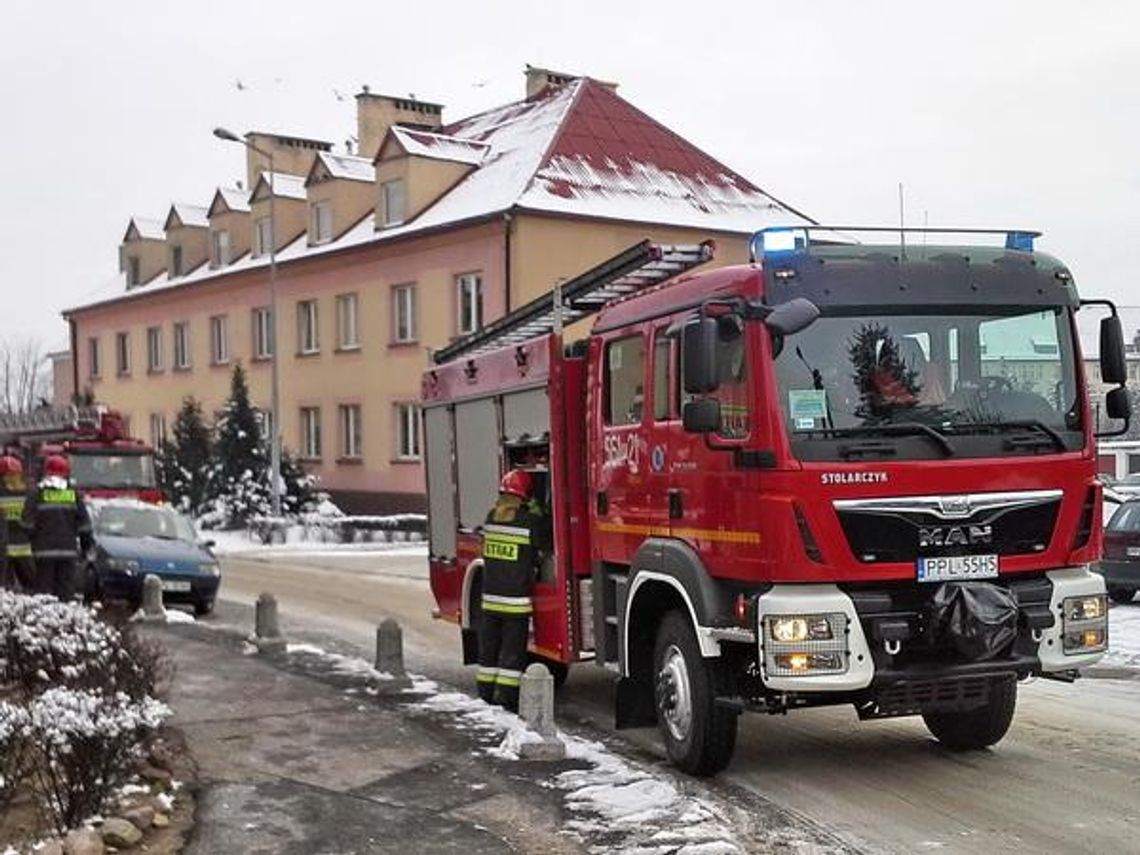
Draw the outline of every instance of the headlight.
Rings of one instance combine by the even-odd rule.
[[[1066,621],[1083,621],[1103,619],[1107,612],[1107,599],[1105,595],[1092,595],[1094,596],[1071,597],[1064,600],[1064,613]]]
[[[106,565],[109,570],[124,573],[131,576],[136,575],[140,569],[140,565],[139,561],[131,559],[111,558],[106,559]]]
[[[1107,595],[1099,594],[1066,598],[1062,604],[1063,653],[1068,654],[1079,654],[1099,652],[1106,649],[1108,632],[1107,617]]]
[[[213,576],[220,576],[220,568],[218,564],[214,562],[210,562],[208,563],[202,563],[197,566],[200,573]]]
[[[834,639],[832,628],[827,615],[810,615],[800,616],[787,615],[767,618],[771,640],[781,643],[796,643],[806,641],[825,641]]]

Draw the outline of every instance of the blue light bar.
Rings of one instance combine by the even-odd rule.
[[[781,227],[760,230],[754,234],[750,243],[750,250],[751,260],[755,262],[758,258],[791,253],[805,250],[808,245],[808,234],[803,228],[795,227]]]
[[[1035,234],[1031,232],[1013,231],[1006,233],[1005,249],[1029,252],[1034,251]]]

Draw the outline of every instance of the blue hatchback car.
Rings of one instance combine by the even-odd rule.
[[[141,603],[144,576],[154,574],[162,581],[165,602],[189,604],[198,616],[212,612],[220,582],[220,565],[210,550],[211,542],[198,540],[194,527],[188,518],[169,507],[128,500],[89,500],[95,545],[88,556],[86,571],[87,591],[94,600],[126,600],[136,609]]]

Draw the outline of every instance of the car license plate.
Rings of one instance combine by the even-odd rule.
[[[998,555],[967,555],[960,556],[920,557],[917,562],[917,579],[921,582],[936,582],[968,579],[989,578],[998,576]]]
[[[188,581],[180,581],[164,580],[162,583],[162,590],[170,592],[189,592],[191,589],[191,583]]]
[[[1127,557],[1132,558],[1140,558],[1140,546],[1131,546],[1126,549]]]

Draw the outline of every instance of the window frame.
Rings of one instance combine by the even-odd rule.
[[[252,352],[252,358],[256,360],[268,360],[274,358],[276,350],[275,329],[272,307],[268,306],[261,306],[251,309],[251,319],[253,331]]]
[[[183,266],[183,249],[181,244],[172,244],[170,248],[170,269],[169,278],[178,278],[184,275]]]
[[[186,371],[192,369],[192,360],[190,326],[190,322],[187,320],[174,323],[172,336],[173,354],[172,369],[178,371]]]
[[[418,403],[413,401],[401,401],[394,404],[396,427],[394,434],[395,442],[395,462],[418,462],[422,460],[422,433],[420,425],[420,407]]]
[[[228,229],[218,229],[211,232],[211,256],[213,264],[219,267],[229,265],[231,258],[231,252],[230,233]]]
[[[101,340],[99,336],[88,336],[88,374],[89,378],[96,379],[102,377],[101,350]]]
[[[132,373],[130,335],[129,331],[116,332],[116,375],[121,377],[128,376]]]
[[[273,243],[273,236],[272,221],[269,215],[255,219],[254,224],[254,257],[260,257],[269,253],[269,248]]]
[[[338,427],[339,453],[338,460],[349,461],[357,461],[363,459],[363,417],[362,406],[358,403],[338,404]]]
[[[458,335],[469,335],[483,328],[484,324],[483,278],[481,272],[474,271],[456,275],[455,280],[456,314],[456,327]],[[468,290],[468,285],[474,283],[474,299],[468,308],[464,305],[465,296]],[[474,325],[468,325],[467,321],[474,321]],[[468,316],[474,312],[474,319]]]
[[[392,286],[391,293],[391,310],[392,326],[390,332],[390,341],[394,344],[412,344],[418,342],[417,293],[416,283],[404,283]],[[407,314],[406,335],[401,335],[401,319],[406,308]],[[407,295],[406,301],[402,299],[400,295]]]
[[[359,350],[361,346],[359,331],[359,292],[348,292],[336,295],[337,351],[352,351]],[[349,330],[352,334],[350,340],[346,334]],[[351,322],[350,326],[347,322],[350,316]],[[347,310],[350,305],[352,310]]]
[[[333,238],[332,202],[328,199],[310,203],[310,245],[317,245],[330,242]],[[321,225],[326,227],[322,233]]]
[[[162,325],[153,325],[146,328],[147,366],[147,374],[161,373],[164,369],[162,338]]]
[[[230,360],[228,322],[228,315],[212,315],[209,320],[210,328],[210,352],[211,366],[229,365]]]
[[[319,301],[313,298],[296,301],[297,339],[297,355],[307,356],[320,353],[319,317]]]
[[[151,447],[157,449],[165,442],[167,435],[167,426],[165,414],[159,413],[151,413],[149,419],[149,426],[151,442]],[[156,424],[159,429],[156,431]]]
[[[603,426],[607,428],[627,428],[644,424],[646,415],[644,404],[645,396],[646,358],[648,350],[646,336],[642,331],[613,337],[604,342],[602,358],[602,410]],[[641,343],[640,364],[641,412],[638,420],[615,421],[613,413],[614,404],[611,359],[611,351],[616,346],[636,341]],[[635,401],[637,392],[630,396],[630,407]]]
[[[301,426],[300,435],[301,455],[303,459],[313,461],[321,460],[323,451],[321,421],[321,406],[300,406],[299,411]]]
[[[141,262],[139,256],[135,255],[127,256],[127,282],[128,288],[138,287],[141,283]]]
[[[380,186],[383,213],[382,226],[387,227],[402,225],[407,220],[407,192],[406,181],[402,176],[382,182]],[[399,188],[398,207],[392,204],[394,188]],[[399,208],[393,213],[393,207]]]

